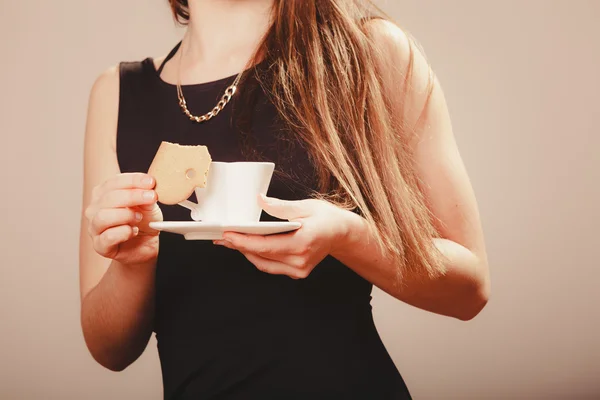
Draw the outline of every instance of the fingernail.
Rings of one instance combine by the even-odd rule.
[[[232,243],[224,240],[217,240],[213,242],[216,245],[231,249],[233,248]]]
[[[144,199],[148,200],[152,200],[154,197],[154,192],[152,191],[145,191],[143,194]]]
[[[133,235],[135,236],[139,233],[139,229],[138,227],[134,227],[132,228],[133,230]]]
[[[153,178],[151,177],[144,177],[142,181],[143,185],[151,185],[153,182]]]
[[[139,222],[140,220],[141,222],[143,215],[142,217],[142,213],[138,212],[136,212],[135,215],[135,220]]]

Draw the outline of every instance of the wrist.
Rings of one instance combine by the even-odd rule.
[[[342,256],[347,253],[348,249],[353,248],[359,243],[361,237],[363,237],[366,229],[366,222],[362,217],[351,211],[344,210],[342,211],[343,217],[337,225],[337,233],[334,237],[330,254],[335,258]]]
[[[129,263],[125,264],[118,261],[113,260],[110,266],[118,271],[120,276],[126,280],[135,281],[142,281],[149,278],[154,279],[155,272],[156,266],[156,258],[150,260],[138,263]]]

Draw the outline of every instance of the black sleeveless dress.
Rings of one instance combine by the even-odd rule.
[[[210,241],[186,241],[182,236],[163,232],[160,236],[160,248],[156,272],[155,330],[162,371],[165,399],[406,399],[411,396],[375,329],[370,305],[372,285],[332,257],[327,257],[304,281],[260,272],[239,252],[215,245]],[[238,114],[239,103],[231,102],[216,118],[201,124],[190,121],[179,109],[175,86],[162,80],[150,57],[141,61],[120,63],[120,95],[117,140],[118,163],[122,172],[146,172],[162,140],[181,144],[206,145],[215,161],[268,160],[276,163],[276,172],[267,195],[289,200],[306,198],[316,186],[316,176],[308,153],[279,120],[275,108],[264,93],[250,84],[239,88],[240,92],[253,90],[252,101]],[[184,94],[193,113],[201,114],[213,108],[228,85],[234,81],[234,76],[207,83],[183,86]],[[189,211],[181,206],[160,205],[166,221],[190,220]],[[264,213],[261,220],[274,220]],[[165,61],[174,55],[179,43]]]

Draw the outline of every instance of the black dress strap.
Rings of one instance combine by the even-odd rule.
[[[174,56],[181,45],[182,42],[180,41],[170,52],[165,58],[160,65],[157,71],[158,74],[160,75],[166,63]]]

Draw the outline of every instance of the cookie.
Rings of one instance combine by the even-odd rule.
[[[206,182],[209,169],[212,160],[209,152],[206,146],[198,145],[199,146],[181,145],[163,141],[159,147],[149,168],[148,174],[154,178],[156,182],[155,190],[157,194],[159,202],[166,205],[172,205],[177,204],[189,198],[194,191],[196,187],[206,187]]]

